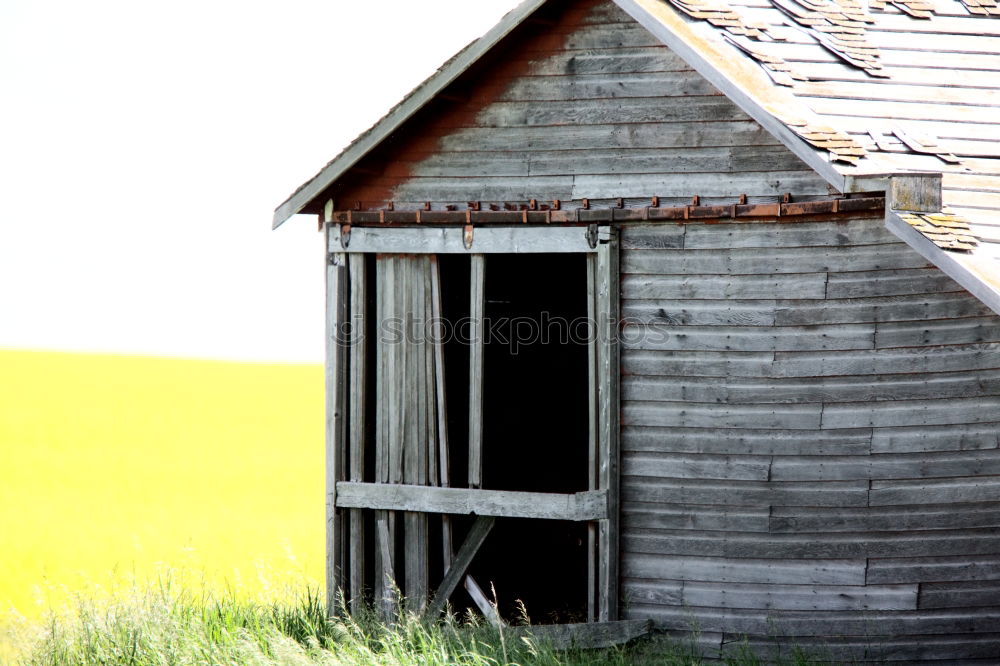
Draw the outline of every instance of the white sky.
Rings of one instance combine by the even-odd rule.
[[[246,0],[4,0],[0,5],[0,348],[77,350],[260,360],[318,361],[322,359],[323,256],[313,218],[293,219],[277,231],[270,231],[272,209],[451,55],[492,26],[517,0],[250,1]]]

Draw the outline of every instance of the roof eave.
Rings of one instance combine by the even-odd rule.
[[[548,0],[525,0],[507,14],[498,24],[450,60],[406,97],[372,128],[360,136],[315,176],[305,183],[275,210],[271,227],[276,229],[293,215],[299,213],[314,199],[429,102],[546,2]]]

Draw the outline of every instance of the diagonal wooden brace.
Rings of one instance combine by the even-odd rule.
[[[427,611],[428,615],[433,617],[443,611],[448,600],[454,592],[475,555],[485,540],[494,525],[495,518],[491,516],[478,516],[454,560],[451,566],[446,573]]]

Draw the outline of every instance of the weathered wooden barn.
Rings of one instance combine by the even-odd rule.
[[[1000,257],[1000,8],[991,0],[530,0],[443,67],[276,210],[276,227],[296,212],[317,214],[328,245],[328,583],[352,600],[384,598],[388,579],[397,582],[414,606],[472,605],[484,588],[508,620],[520,598],[535,622],[651,620],[662,630],[695,631],[702,650],[716,654],[739,635],[764,652],[777,644],[820,647],[838,658],[997,663],[1000,658]]]

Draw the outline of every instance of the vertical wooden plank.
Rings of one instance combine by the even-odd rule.
[[[353,481],[364,482],[364,452],[366,428],[365,415],[366,411],[367,353],[367,343],[365,325],[367,321],[366,286],[366,271],[365,254],[350,255],[350,307],[351,321],[350,374],[350,390],[348,398],[350,404],[349,433],[349,478]],[[363,601],[364,569],[364,512],[354,508],[350,513],[349,578],[350,609],[356,613],[360,611]]]
[[[597,362],[597,290],[597,254],[587,254],[587,313],[589,325],[588,358],[588,490],[598,489],[598,434],[600,425],[598,421]],[[598,524],[592,521],[587,524],[588,539],[587,552],[588,562],[587,589],[588,611],[588,622],[597,622],[598,610],[597,596]]]
[[[427,485],[427,381],[426,374],[428,349],[422,330],[425,309],[426,283],[429,279],[429,263],[426,256],[407,256],[402,259],[406,266],[406,280],[400,285],[406,294],[406,305],[402,314],[406,324],[404,345],[406,357],[406,374],[403,378],[404,393],[401,397],[405,409],[404,470],[403,477],[406,483],[414,485]],[[410,610],[416,612],[424,607],[428,592],[427,517],[425,513],[406,511],[404,515],[405,529],[405,582],[407,602]]]
[[[339,612],[338,599],[340,591],[343,587],[343,568],[345,549],[343,527],[340,514],[336,505],[336,483],[344,478],[345,471],[347,363],[346,344],[341,334],[343,325],[348,316],[346,257],[343,253],[328,253],[326,277],[326,358],[325,368],[326,398],[325,439],[326,445],[326,555],[326,588],[328,613],[332,616]],[[326,247],[330,247],[330,234],[335,233],[335,229],[329,222],[326,226],[327,242]]]
[[[599,325],[598,356],[598,418],[600,425],[598,436],[599,460],[599,487],[608,490],[608,518],[599,522],[599,621],[617,621],[618,601],[618,545],[619,537],[618,520],[619,508],[618,497],[619,475],[619,383],[620,377],[618,336],[619,306],[618,269],[619,259],[617,229],[602,227],[599,232],[600,242],[597,255],[597,312]]]
[[[391,439],[396,436],[394,429],[396,404],[393,399],[396,373],[396,356],[399,345],[387,338],[386,328],[396,313],[396,257],[391,255],[376,257],[376,279],[378,319],[375,323],[378,366],[376,392],[376,482],[388,483],[391,477],[390,464]],[[377,599],[387,617],[391,614],[395,597],[393,588],[394,574],[391,556],[395,549],[394,538],[394,521],[389,511],[376,511],[378,547],[376,551],[376,587]]]
[[[469,407],[469,438],[468,479],[470,488],[482,488],[482,436],[483,380],[484,296],[485,256],[481,254],[470,255],[470,332],[472,336],[470,344]]]
[[[436,327],[433,343],[438,449],[439,480],[442,487],[450,487],[449,450],[443,341],[443,330]],[[431,313],[432,321],[437,322],[443,319],[441,300],[440,267],[437,256],[431,255]],[[442,542],[444,570],[447,571],[453,564],[453,542],[451,516],[442,515]]]

